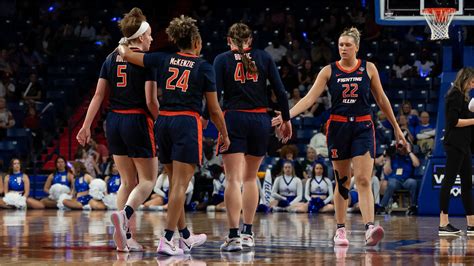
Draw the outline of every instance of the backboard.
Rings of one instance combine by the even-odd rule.
[[[384,25],[402,26],[407,25],[426,25],[426,21],[421,11],[426,8],[435,8],[439,7],[448,8],[455,8],[456,12],[452,24],[457,25],[474,25],[474,0],[375,0],[375,12],[377,24]]]

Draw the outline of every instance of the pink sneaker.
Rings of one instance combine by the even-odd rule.
[[[128,227],[128,220],[126,217],[125,211],[122,211],[124,210],[112,213],[111,217],[111,221],[114,226],[114,231],[113,238],[116,244],[117,248],[118,251],[127,252],[129,251],[127,245],[127,239],[126,234]]]
[[[384,235],[384,230],[381,226],[377,225],[378,226],[370,225],[365,235],[366,241],[366,246],[375,246],[379,241],[383,239]]]
[[[191,236],[187,239],[185,239],[181,237],[179,240],[179,248],[181,249],[185,252],[190,252],[193,247],[196,247],[202,245],[207,239],[207,238],[206,234],[200,234],[194,235],[196,234],[191,234]]]
[[[346,231],[345,227],[340,227],[342,228],[337,229],[335,234],[334,239],[335,246],[348,246],[349,244],[349,242],[347,238],[346,237]]]
[[[182,249],[178,247],[177,248],[173,241],[174,240],[168,241],[164,236],[160,238],[159,244],[157,249],[157,253],[171,256],[178,255],[183,255],[184,253],[183,249]]]
[[[142,245],[138,243],[135,239],[131,238],[129,239],[127,239],[127,245],[130,252],[140,252],[144,250]]]

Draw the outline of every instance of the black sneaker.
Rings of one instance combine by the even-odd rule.
[[[467,236],[474,236],[474,226],[467,226],[467,230],[466,232]]]
[[[459,235],[461,232],[461,230],[455,227],[450,224],[447,225],[443,227],[440,226],[439,228],[438,235],[441,236]]]

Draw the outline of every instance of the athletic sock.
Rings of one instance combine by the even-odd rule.
[[[241,232],[242,234],[246,234],[251,235],[252,233],[252,224],[243,224],[243,228]]]
[[[128,228],[126,233],[126,237],[127,239],[131,239],[131,233],[129,228]]]
[[[133,215],[134,211],[133,208],[127,205],[124,208],[124,210],[126,214],[127,219],[131,219],[129,218]]]
[[[190,232],[187,228],[186,226],[184,229],[179,230],[180,237],[185,238],[183,239],[188,239],[190,236]]]
[[[368,230],[370,225],[374,225],[374,223],[372,222],[367,222],[369,223],[365,224],[365,230]]]
[[[230,238],[234,238],[239,237],[239,232],[238,234],[239,228],[232,228],[229,231],[229,233],[228,237]]]
[[[345,228],[345,224],[337,224],[337,229],[344,228]]]
[[[169,241],[171,241],[173,237],[174,233],[175,232],[171,230],[165,229],[165,235],[164,237]]]

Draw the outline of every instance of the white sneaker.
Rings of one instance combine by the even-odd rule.
[[[206,211],[209,212],[215,212],[216,210],[216,206],[214,205],[209,205],[208,207],[207,205]]]
[[[88,204],[83,206],[83,210],[89,211],[92,210],[91,206]]]
[[[128,220],[126,217],[125,211],[124,210],[112,213],[111,217],[111,221],[114,226],[114,231],[113,238],[116,244],[118,252],[119,251],[128,252],[127,241],[126,233],[128,229]]]
[[[191,236],[187,239],[185,239],[181,237],[179,240],[179,248],[180,248],[185,252],[190,252],[193,247],[196,247],[201,245],[204,244],[207,239],[207,238],[206,234],[196,234],[198,235],[191,234]]]
[[[342,228],[337,229],[335,235],[333,239],[335,244],[335,246],[348,246],[349,244],[349,242],[347,238],[346,237],[346,231],[345,227],[340,227]]]
[[[381,226],[377,225],[378,226],[370,225],[366,232],[365,236],[366,240],[366,245],[369,246],[375,246],[379,241],[383,239],[384,235],[384,230]]]
[[[241,239],[240,237],[236,237],[232,238],[226,237],[226,238],[225,242],[221,245],[220,250],[225,251],[230,251],[228,252],[237,251],[241,251],[242,249],[242,244]]]
[[[135,239],[131,238],[129,239],[127,239],[127,245],[130,252],[140,252],[144,250],[143,246],[136,241]]]
[[[250,247],[254,247],[255,245],[253,234],[246,234],[242,233],[241,236],[242,247],[243,246]]]
[[[175,246],[173,239],[170,241],[168,241],[164,236],[160,238],[159,244],[157,249],[157,253],[171,256],[178,255],[183,255],[184,253],[183,249],[180,248]]]

